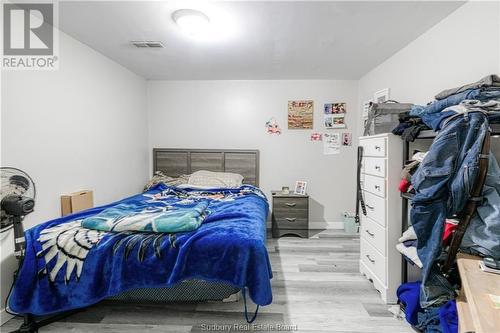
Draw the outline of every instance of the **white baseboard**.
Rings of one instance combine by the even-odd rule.
[[[3,309],[0,309],[0,325],[2,325],[4,324],[12,318],[15,317],[8,313],[7,312],[5,308],[1,308]]]
[[[309,229],[317,229],[321,230],[328,229],[343,229],[344,227],[344,223],[342,222],[314,222],[310,221],[309,224]]]
[[[312,230],[326,230],[324,229],[331,230],[335,230],[344,229],[344,223],[342,222],[315,222],[309,221],[309,229]],[[271,223],[267,223],[267,229],[271,229]]]

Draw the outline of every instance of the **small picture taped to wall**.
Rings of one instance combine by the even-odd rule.
[[[347,132],[343,132],[345,133],[342,133],[342,145],[345,146],[351,146],[352,144],[352,133]]]
[[[313,129],[313,115],[314,105],[312,100],[299,100],[295,101],[288,101],[288,129]]]
[[[329,129],[346,128],[345,119],[345,114],[325,114],[324,117],[324,124],[327,129]]]
[[[324,114],[345,114],[347,110],[346,107],[346,103],[340,102],[342,103],[332,103],[324,104]]]

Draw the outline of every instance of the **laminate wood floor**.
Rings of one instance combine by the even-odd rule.
[[[260,308],[259,315],[254,326],[245,326],[242,301],[229,303],[216,302],[198,303],[178,303],[157,305],[117,304],[104,303],[95,305],[51,325],[41,328],[39,332],[73,332],[77,333],[98,332],[112,333],[151,332],[228,332],[227,328],[232,327],[230,332],[247,331],[317,332],[354,333],[364,332],[371,333],[398,333],[413,332],[405,322],[394,318],[369,281],[359,273],[359,236],[336,231],[326,230],[324,231],[312,231],[309,239],[286,237],[278,239],[268,239],[268,248],[274,276],[272,281],[273,291],[273,304]],[[0,328],[3,333],[19,327],[20,319],[14,318]]]

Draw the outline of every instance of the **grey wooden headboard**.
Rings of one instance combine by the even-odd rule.
[[[205,170],[217,172],[231,172],[241,174],[244,178],[243,183],[259,186],[259,150],[223,150],[201,149],[153,148],[153,172],[161,171],[170,176],[175,177],[185,174],[190,174],[199,170]]]

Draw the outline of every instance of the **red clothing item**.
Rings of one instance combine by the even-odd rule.
[[[443,237],[443,243],[444,245],[448,245],[451,242],[452,236],[457,226],[456,224],[446,220],[444,228]]]
[[[411,185],[409,181],[405,179],[402,179],[400,182],[398,187],[400,192],[405,193],[407,192],[410,185]]]

